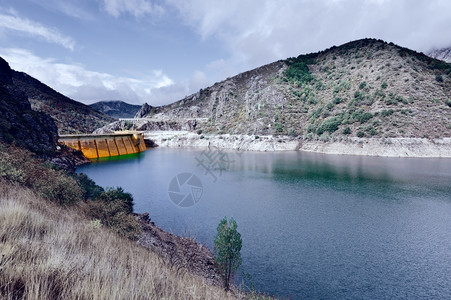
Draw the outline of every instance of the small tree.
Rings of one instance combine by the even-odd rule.
[[[226,291],[229,290],[231,280],[235,272],[241,264],[241,256],[240,252],[242,245],[241,235],[237,230],[237,225],[235,220],[231,218],[228,225],[226,216],[220,222],[217,228],[217,234],[214,241],[214,250],[216,257],[216,261],[218,265],[218,268],[224,280],[224,287]]]

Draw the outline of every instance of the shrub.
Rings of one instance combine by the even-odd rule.
[[[343,134],[347,135],[351,134],[351,130],[350,127],[346,127],[343,131]]]
[[[446,102],[444,103],[450,107],[451,107],[451,99],[447,99],[443,102]]]
[[[332,133],[338,130],[339,125],[341,124],[342,120],[340,117],[336,116],[334,116],[323,121],[321,125],[319,126],[317,130],[317,134],[320,135],[327,131],[328,132]]]
[[[283,132],[283,125],[280,123],[276,123],[274,124],[276,131],[276,132],[280,133]]]
[[[390,110],[383,110],[381,113],[381,115],[385,117],[388,116],[392,115],[394,112],[394,110],[392,109],[388,109]]]
[[[435,77],[436,81],[439,82],[443,82],[443,78],[441,74],[437,74]]]
[[[363,135],[365,135],[363,131],[358,131],[357,134],[358,137],[361,138],[365,136]]]
[[[125,193],[121,187],[114,189],[108,188],[98,197],[94,200],[88,201],[87,214],[91,218],[100,220],[102,224],[110,228],[121,236],[134,240],[138,238],[141,233],[141,228],[138,222],[131,213],[133,210],[133,199],[130,193]]]
[[[387,83],[385,82],[384,82],[381,84],[381,88],[384,89],[388,88],[387,87]]]
[[[283,73],[290,82],[297,82],[298,84],[307,83],[314,79],[308,67],[308,64],[314,64],[313,60],[305,56],[299,56],[299,57],[286,60],[286,64],[288,65],[288,69]]]
[[[296,90],[294,90],[293,93],[294,95],[300,98],[302,95],[302,93],[300,91]]]
[[[343,102],[343,100],[341,98],[337,97],[335,97],[333,101],[334,104],[339,104]]]
[[[124,125],[124,129],[126,130],[130,130],[132,128],[133,124],[133,123],[129,121],[125,121]]]
[[[293,137],[298,136],[298,132],[293,128],[289,128],[288,131],[288,135]]]
[[[309,124],[307,128],[307,133],[312,133],[316,132],[316,126],[313,124]]]
[[[85,200],[92,199],[94,199],[100,196],[104,190],[104,189],[96,184],[93,180],[89,178],[86,174],[81,173],[79,174],[75,174],[74,176],[78,181],[80,185],[85,192],[84,196]]]
[[[121,201],[90,200],[88,203],[86,214],[95,220],[100,220],[101,224],[110,228],[119,235],[134,240],[138,239],[141,233],[141,229],[140,225],[133,215],[129,214],[127,205]]]
[[[359,86],[360,91],[361,90],[365,88],[367,84],[365,81],[363,82],[361,82]]]
[[[53,202],[61,204],[71,204],[84,200],[84,192],[80,185],[76,179],[68,175],[65,171],[54,169],[53,166],[34,157],[31,153],[26,150],[12,146],[0,144],[0,176],[13,184],[23,185],[31,189],[39,195]]]
[[[364,111],[360,109],[351,114],[351,118],[358,121],[362,124],[366,122],[372,118],[374,116],[369,112],[362,112]]]
[[[240,252],[242,247],[242,242],[240,233],[237,230],[237,225],[235,220],[231,218],[228,225],[226,216],[220,222],[217,228],[217,234],[214,241],[214,252],[216,256],[216,260],[220,273],[223,277],[225,290],[229,290],[231,280],[235,272],[241,264],[242,261]]]
[[[360,92],[361,91],[356,91],[354,94],[354,98],[358,101],[360,101],[364,100],[364,93]]]
[[[127,213],[132,213],[133,211],[133,198],[131,194],[127,192],[124,192],[123,188],[119,187],[118,187],[114,189],[112,188],[107,188],[98,198],[99,200],[107,202],[119,202],[123,204]]]
[[[85,192],[80,186],[76,179],[65,174],[61,174],[64,172],[53,170],[47,170],[47,172],[43,172],[42,176],[35,178],[33,185],[34,188],[40,196],[51,201],[64,205],[68,205],[77,203],[84,200]]]

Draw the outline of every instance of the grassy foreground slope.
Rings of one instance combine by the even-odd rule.
[[[177,268],[161,256],[138,245],[133,239],[139,231],[135,227],[132,216],[127,213],[129,207],[113,197],[119,192],[98,191],[81,183],[80,179],[37,160],[25,150],[0,144],[0,299],[223,299],[234,298],[231,294],[227,294],[219,287],[209,285],[204,278],[197,276],[182,268]],[[94,199],[93,195],[101,193]]]
[[[172,267],[156,254],[138,246],[134,242],[120,237],[105,228],[98,227],[87,219],[79,215],[75,209],[69,209],[56,205],[36,196],[32,191],[22,188],[9,185],[2,182],[0,186],[0,251],[1,255],[0,272],[0,294],[2,299],[224,299],[231,298],[222,289],[210,286],[202,279],[182,270],[178,270]]]

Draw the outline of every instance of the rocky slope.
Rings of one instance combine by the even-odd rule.
[[[129,104],[125,102],[117,100],[118,101],[101,101],[88,105],[95,110],[108,115],[116,119],[121,118],[133,118],[140,109],[142,105],[135,105]]]
[[[21,72],[13,71],[12,76],[14,85],[27,96],[33,110],[46,113],[54,119],[58,128],[59,133],[90,133],[97,128],[114,121],[114,118],[99,112],[86,105],[71,99],[63,95],[25,73]]]
[[[13,81],[13,72],[6,61],[0,58],[0,141],[10,144],[25,148],[39,155],[49,157],[54,155],[56,150],[57,127],[54,122],[48,115],[38,112],[32,110],[25,94],[17,89]]]
[[[451,63],[451,46],[450,48],[436,49],[428,53],[429,56],[436,59],[442,60],[448,63]]]
[[[17,87],[13,79],[14,71],[10,69],[9,64],[0,57],[0,142],[14,145],[32,151],[38,156],[48,161],[61,168],[68,170],[74,170],[76,166],[89,162],[80,152],[57,144],[57,127],[54,120],[47,114],[33,110],[27,97],[21,89]],[[0,176],[2,172],[0,169]]]
[[[265,135],[294,137],[306,141],[333,142],[355,138],[387,139],[392,138],[416,138],[435,139],[451,137],[451,65],[405,48],[379,40],[365,39],[352,42],[316,53],[276,62],[232,77],[167,106],[153,108],[147,116],[147,121],[137,120],[132,128],[142,130],[187,130],[212,134]],[[126,124],[118,122],[103,128],[98,132],[122,129]]]

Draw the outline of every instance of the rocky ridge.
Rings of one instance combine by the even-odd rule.
[[[53,120],[48,115],[38,112],[32,110],[26,95],[17,88],[13,81],[13,72],[6,61],[0,58],[0,113],[1,117],[0,122],[0,141],[22,147],[44,157],[51,157],[55,155],[56,151],[57,128]]]
[[[98,128],[114,121],[114,118],[99,112],[86,105],[71,99],[63,95],[36,79],[23,72],[12,71],[12,79],[16,88],[26,95],[30,103],[33,110],[45,113],[49,115],[54,119],[60,134],[89,133]]]
[[[300,139],[304,143],[331,144],[348,140],[357,139],[383,142],[389,139],[425,139],[431,141],[451,137],[451,65],[411,50],[379,40],[363,39],[315,53],[275,62],[224,80],[170,105],[154,108],[142,119],[126,124],[132,129],[148,131],[169,130],[185,130],[212,135],[270,136]],[[116,122],[96,131],[105,132],[124,128],[124,123]]]

